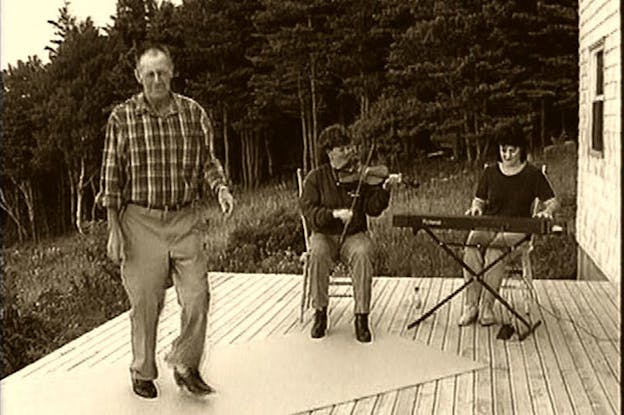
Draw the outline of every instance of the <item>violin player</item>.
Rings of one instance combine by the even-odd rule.
[[[388,175],[376,181],[367,180],[366,173],[369,167],[358,162],[358,150],[349,131],[342,125],[335,124],[323,130],[319,137],[320,150],[327,155],[327,161],[308,173],[303,182],[303,190],[299,202],[303,215],[311,230],[309,256],[310,289],[315,318],[311,331],[311,337],[317,339],[325,336],[327,328],[327,316],[329,275],[335,261],[339,259],[350,268],[354,293],[355,335],[359,342],[368,343],[372,338],[368,320],[370,309],[372,276],[374,271],[373,267],[374,243],[367,231],[367,216],[377,217],[388,207],[390,196],[390,187],[400,182],[396,175]]]

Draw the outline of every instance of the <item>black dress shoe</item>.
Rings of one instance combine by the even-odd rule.
[[[151,399],[156,398],[158,394],[156,387],[153,381],[149,380],[138,379],[132,378],[132,388],[134,393],[144,398]]]
[[[368,322],[368,314],[355,314],[355,327],[356,337],[359,342],[367,343],[371,341],[371,333],[369,329]]]
[[[174,380],[178,386],[185,389],[192,394],[198,396],[205,396],[216,391],[202,379],[197,369],[190,369],[190,368],[183,370],[176,367],[174,370]]]
[[[324,308],[315,310],[315,320],[311,330],[311,337],[316,339],[324,337],[326,333],[327,323],[327,309],[325,306]]]

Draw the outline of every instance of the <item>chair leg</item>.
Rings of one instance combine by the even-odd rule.
[[[524,308],[525,314],[529,315],[531,311],[531,307],[534,300],[533,277],[532,265],[529,252],[522,256],[522,277],[525,288],[523,295],[524,299]]]
[[[304,259],[303,268],[302,294],[300,308],[300,319],[299,317],[300,322],[303,322],[304,315],[305,311],[309,306],[310,299],[309,298],[309,282],[308,261]]]

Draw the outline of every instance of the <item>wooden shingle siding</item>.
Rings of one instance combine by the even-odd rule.
[[[578,182],[576,228],[579,247],[579,279],[591,279],[596,272],[612,281],[619,280],[621,272],[621,217],[622,119],[622,52],[621,2],[609,0],[579,0],[579,93]],[[602,96],[603,118],[601,122],[603,131],[602,151],[592,151],[592,130],[595,124],[592,120],[596,82],[594,59],[598,51],[602,52],[604,67],[603,77],[604,87]]]

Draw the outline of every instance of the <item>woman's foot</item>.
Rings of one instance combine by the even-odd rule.
[[[482,306],[480,311],[479,314],[479,323],[483,326],[488,326],[494,324],[495,322],[494,314],[491,305],[485,305],[487,306]]]
[[[464,326],[468,325],[472,323],[476,320],[478,313],[478,308],[475,306],[467,305],[469,306],[464,306],[464,310],[458,321],[458,325],[460,326]]]

